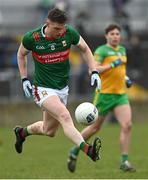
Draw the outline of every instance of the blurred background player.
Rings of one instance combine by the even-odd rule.
[[[109,112],[113,111],[115,117],[118,121],[120,125],[121,129],[120,135],[121,155],[121,161],[120,170],[134,172],[135,168],[129,163],[128,158],[129,147],[131,139],[131,129],[132,125],[131,116],[132,116],[131,109],[128,98],[126,92],[126,84],[128,88],[132,85],[132,81],[126,76],[126,62],[127,64],[126,50],[123,46],[119,45],[121,37],[120,32],[121,34],[121,28],[115,24],[110,24],[105,30],[105,35],[107,43],[99,47],[95,51],[95,57],[97,69],[100,73],[101,78],[102,82],[102,87],[100,92],[96,91],[94,99],[94,103],[99,111],[99,117],[97,121],[93,124],[85,128],[81,133],[84,139],[87,140],[98,131],[100,130],[101,126]],[[70,154],[68,160],[68,169],[72,172],[74,172],[76,167],[76,162],[79,152],[79,148],[75,147],[71,149]]]
[[[43,110],[43,121],[36,122],[30,125],[25,128],[20,127],[16,127],[14,130],[16,136],[16,140],[15,147],[17,152],[20,153],[22,152],[22,146],[27,136],[32,135],[45,135],[53,137],[58,129],[59,125],[61,125],[63,129],[66,136],[77,146],[94,161],[98,160],[99,152],[96,151],[97,147],[97,143],[101,141],[98,137],[95,139],[92,145],[88,145],[84,140],[80,133],[74,126],[70,113],[66,107],[68,94],[68,83],[70,66],[69,61],[69,55],[71,44],[75,45],[79,47],[92,73],[91,77],[91,81],[92,85],[97,81],[98,89],[100,89],[100,79],[96,70],[94,58],[89,48],[83,39],[75,29],[70,26],[66,24],[67,16],[65,12],[56,8],[49,11],[48,17],[45,25],[29,32],[24,35],[23,39],[18,51],[18,64],[24,92],[27,98],[31,98],[33,93],[34,100]],[[31,83],[27,77],[27,55],[31,50],[34,61],[35,67],[35,75],[33,85],[33,89]]]

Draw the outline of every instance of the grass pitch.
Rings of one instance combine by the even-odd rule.
[[[55,138],[51,138],[40,136],[29,136],[24,145],[24,149],[22,154],[18,154],[15,152],[14,145],[15,137],[12,129],[8,128],[1,128],[0,132],[0,136],[2,143],[0,146],[0,178],[3,179],[63,179],[111,179],[137,179],[148,178],[148,139],[147,141],[148,134],[147,132],[148,122],[144,122],[142,123],[135,123],[133,127],[132,138],[132,142],[130,151],[129,156],[131,162],[137,169],[137,173],[124,173],[119,170],[120,161],[119,138],[119,134],[120,130],[118,125],[113,125],[105,124],[101,131],[97,135],[101,137],[102,141],[101,160],[94,163],[86,156],[81,152],[78,161],[77,168],[75,173],[70,173],[67,169],[67,157],[69,150],[73,145],[64,135],[62,130],[60,129],[56,137]],[[81,127],[77,127],[80,129]]]

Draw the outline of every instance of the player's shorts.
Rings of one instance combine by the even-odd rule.
[[[59,97],[62,103],[66,105],[67,103],[68,94],[69,90],[69,87],[67,86],[64,88],[60,90],[56,89],[41,87],[39,87],[33,86],[33,95],[35,103],[41,107],[44,101],[49,97],[54,95]]]
[[[94,99],[94,104],[97,108],[99,112],[100,117],[101,116],[105,116],[116,107],[121,105],[128,104],[129,104],[129,102],[127,94],[118,95],[116,94],[102,94],[96,93]]]

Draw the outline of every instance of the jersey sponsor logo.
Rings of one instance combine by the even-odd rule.
[[[116,52],[110,51],[109,50],[108,55],[112,56],[114,55],[121,56],[126,54],[123,52]]]
[[[52,43],[54,44],[48,44],[48,46],[44,47],[46,46],[40,45],[36,45],[36,49],[41,50],[48,48],[52,49],[50,50],[55,50],[55,47],[56,43]]]
[[[37,49],[46,49],[44,48],[46,47],[42,46],[37,45],[36,48]]]
[[[122,56],[122,53],[118,52],[117,53],[118,56]]]
[[[64,40],[62,41],[63,47],[67,46],[66,40]]]
[[[62,62],[69,59],[69,54],[70,50],[68,48],[68,50],[60,52],[58,52],[47,54],[38,54],[34,52],[32,52],[32,55],[35,59],[36,60],[41,63],[44,64],[52,64],[60,62]]]
[[[116,53],[112,51],[108,51],[108,55],[116,55]]]

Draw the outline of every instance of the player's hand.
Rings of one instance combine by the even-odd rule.
[[[91,86],[93,86],[96,82],[97,86],[97,89],[100,90],[101,88],[101,79],[100,79],[98,71],[92,71],[91,80]]]
[[[23,78],[22,81],[23,89],[24,93],[27,98],[31,98],[32,96],[32,87],[30,82],[27,78]]]
[[[126,87],[129,88],[133,85],[133,82],[127,75],[125,79],[126,81]]]
[[[114,61],[110,64],[112,68],[115,68],[121,65],[122,65],[122,63],[121,59],[118,59]]]

